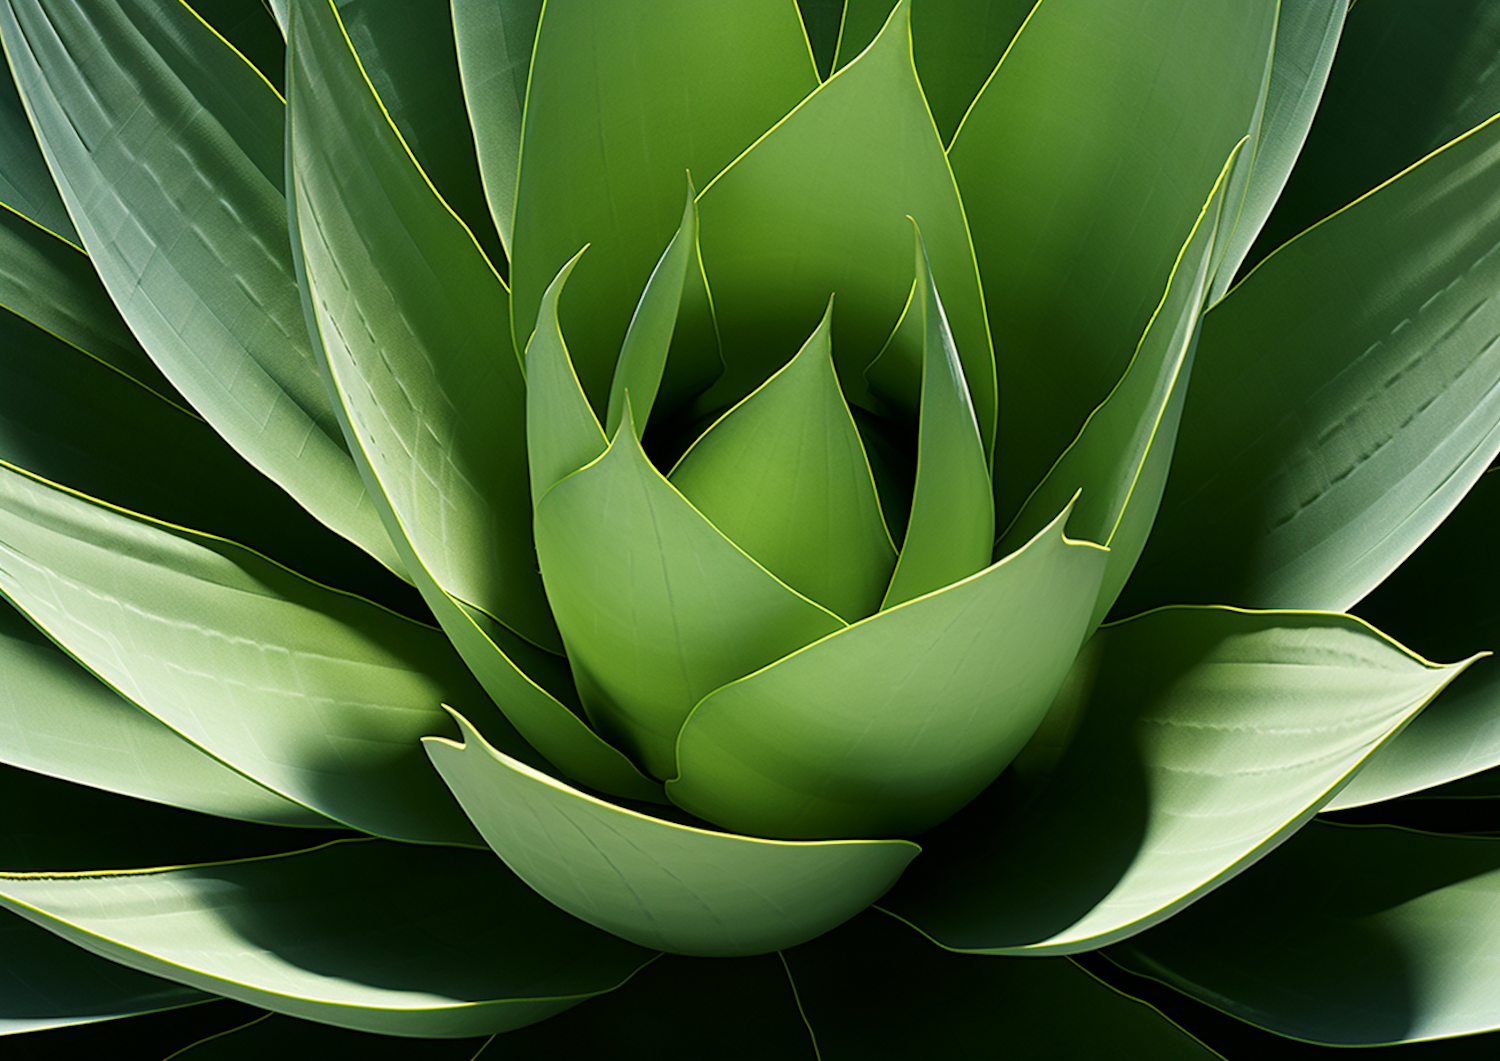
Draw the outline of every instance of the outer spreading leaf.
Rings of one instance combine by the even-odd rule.
[[[365,1031],[445,1037],[492,1032],[537,1021],[623,982],[652,955],[568,917],[546,904],[486,853],[368,841],[338,843],[290,855],[138,872],[0,877],[0,904],[87,949],[126,966],[280,1012]],[[439,912],[462,919],[447,925],[433,915]]]
[[[1500,843],[1494,840],[1430,835],[1380,828],[1352,829],[1313,824],[1255,870],[1163,925],[1110,952],[1113,960],[1262,1027],[1318,1044],[1363,1045],[1434,1039],[1500,1028],[1500,976],[1495,959],[1500,943]]]
[[[1500,200],[1492,193],[1500,167],[1500,123],[1491,120],[1268,258],[1207,316],[1168,491],[1125,603],[1135,609],[1163,601],[1224,601],[1251,606],[1346,609],[1387,576],[1453,508],[1500,448]]]
[[[493,849],[519,877],[561,908],[605,930],[645,946],[681,953],[712,956],[764,953],[811,939],[854,915],[884,893],[921,849],[903,840],[788,843],[712,832],[642,815],[587,796],[495,750],[458,715],[465,743],[434,739],[425,741],[427,752]]]
[[[912,65],[907,4],[895,8],[875,44],[813,93],[706,187],[700,198],[700,239],[724,350],[726,373],[705,404],[727,404],[749,393],[800,345],[807,326],[836,292],[832,345],[845,389],[853,401],[861,401],[860,376],[880,352],[900,316],[911,287],[909,215],[921,227],[987,449],[993,447],[996,400],[989,333],[964,210]]]
[[[952,139],[949,157],[969,215],[994,337],[999,385],[1005,401],[997,447],[997,512],[1004,525],[1122,374],[1164,290],[1168,276],[1224,160],[1251,127],[1270,54],[1277,6],[1273,1],[1221,4],[1188,0],[1143,4],[1130,0],[1083,4],[1041,0]],[[946,298],[948,280],[939,266],[937,276]]]
[[[669,475],[671,483],[727,537],[791,587],[849,621],[874,613],[879,606],[896,560],[864,448],[835,374],[829,333],[832,303],[827,313],[797,356],[696,440]]]
[[[674,745],[679,726],[697,701],[715,689],[846,625],[835,615],[786,586],[727,539],[661,476],[642,451],[633,423],[625,423],[603,457],[555,485],[536,507],[537,554],[579,690],[591,719],[613,744],[629,751],[653,776],[668,777],[675,773]]]
[[[1100,631],[1081,655],[1046,722],[1016,764],[1013,785],[1001,785],[927,837],[929,857],[881,904],[950,949],[987,953],[1074,953],[1119,940],[1163,920],[1260,858],[1304,824],[1379,745],[1398,731],[1465,666],[1439,667],[1412,655],[1352,617],[1312,613],[1241,612],[1228,609],[1178,608],[1157,611]]]
[[[77,245],[80,241],[47,167],[46,161],[37,143],[15,84],[8,73],[0,79],[0,202],[61,238]]]
[[[667,785],[672,802],[728,828],[756,835],[796,837],[915,835],[948,816],[988,786],[1030,738],[1083,642],[1107,551],[1062,537],[1067,510],[1025,548],[969,579],[870,617],[708,695],[687,719],[677,743],[678,777]]]
[[[313,584],[239,546],[129,514],[7,468],[0,474],[0,590],[89,670],[210,754],[293,801],[372,833],[428,842],[470,842],[472,834],[414,744],[446,723],[437,705],[484,703],[480,692],[440,633],[356,598]]]
[[[621,342],[645,282],[680,221],[683,171],[702,183],[720,171],[819,83],[793,0],[651,0],[627,4],[566,0],[546,5],[537,32],[529,82],[516,193],[512,251],[513,325],[517,350],[522,349],[544,291],[565,261],[587,243],[592,249],[578,270],[563,321],[579,376],[595,408],[603,408]]]
[[[81,6],[50,2],[5,5],[0,11],[9,56],[46,154],[91,260],[122,314],[164,373],[227,441],[325,523],[399,572],[398,562],[347,451],[306,338],[286,234],[286,207],[283,195],[283,101],[255,70],[181,3],[124,6],[112,0]]]

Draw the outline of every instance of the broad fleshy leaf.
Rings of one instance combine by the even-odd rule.
[[[583,924],[547,905],[489,854],[375,841],[338,842],[290,855],[142,871],[36,875],[0,874],[0,904],[85,949],[139,971],[288,1014],[359,1030],[436,1037],[476,1035],[532,1023],[624,982],[654,955]]]
[[[672,802],[719,825],[755,835],[801,837],[914,835],[946,818],[991,783],[1031,736],[1064,679],[1083,640],[1105,565],[1106,549],[1063,537],[1066,509],[1026,547],[971,578],[865,619],[706,696],[684,723],[676,745],[679,776],[666,785]]]
[[[434,738],[424,741],[428,754],[491,847],[522,880],[551,902],[587,922],[646,947],[707,957],[764,953],[804,942],[849,919],[887,891],[921,849],[907,840],[784,842],[713,832],[651,817],[598,800],[527,767],[492,747],[458,714],[464,743]]]
[[[1252,607],[1347,608],[1377,585],[1443,520],[1500,450],[1500,201],[1492,192],[1500,169],[1500,122],[1492,119],[1279,250],[1207,314],[1172,471],[1156,524],[1122,606],[1133,610],[1165,602],[1224,602]]]
[[[32,130],[21,99],[8,70],[0,78],[0,203],[77,247],[80,242]]]
[[[1148,3],[1120,0],[1079,4],[1043,0],[1026,22],[954,136],[949,157],[964,199],[986,295],[1004,407],[996,450],[998,516],[1003,526],[1125,371],[1217,173],[1234,145],[1250,131],[1271,53],[1277,6],[1273,0],[1227,4],[1182,0]],[[939,268],[940,290],[949,282]]]
[[[111,0],[81,6],[58,3],[7,3],[0,10],[9,58],[60,191],[96,270],[124,317],[165,375],[231,445],[326,524],[399,572],[401,568],[347,450],[307,341],[286,231],[282,142],[285,106],[273,87],[184,4],[125,5]]]
[[[1249,1022],[1301,1040],[1338,1045],[1367,1045],[1429,1040],[1500,1028],[1500,840],[1423,834],[1387,828],[1347,828],[1314,823],[1263,864],[1167,923],[1109,952],[1109,956],[1132,971],[1155,978]]]
[[[536,537],[541,569],[583,702],[594,724],[610,742],[631,754],[653,775],[663,779],[676,773],[675,742],[683,720],[701,698],[721,686],[847,625],[840,618],[779,581],[715,528],[651,465],[627,419],[602,457],[554,486],[536,506]]]
[[[877,611],[896,562],[896,553],[884,522],[869,463],[834,370],[830,336],[832,304],[799,354],[698,438],[670,473],[669,480],[723,534],[788,585],[850,622]],[[973,435],[982,470],[983,456]]]
[[[948,949],[993,954],[1075,953],[1123,939],[1168,917],[1259,859],[1306,823],[1378,746],[1398,731],[1466,665],[1442,667],[1423,661],[1352,617],[1320,613],[1246,612],[1223,608],[1168,608],[1102,629],[1084,649],[1043,726],[1016,763],[1011,779],[925,837],[926,857],[882,904]]]

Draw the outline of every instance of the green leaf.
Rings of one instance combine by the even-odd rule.
[[[878,608],[897,559],[886,529],[868,460],[834,370],[829,333],[833,302],[798,355],[696,440],[669,475],[672,485],[728,538],[791,587],[849,621],[871,614]]]
[[[595,409],[604,409],[615,361],[633,311],[660,252],[679,225],[684,170],[702,181],[715,175],[819,84],[793,0],[644,0],[630,4],[576,2],[548,3],[539,23],[530,74],[516,192],[512,254],[513,322],[517,350],[522,349],[543,293],[564,262],[586,243],[593,247],[574,280],[574,295],[561,317],[581,382]]]
[[[533,48],[543,0],[451,0],[452,27],[471,131],[484,190],[493,224],[508,255],[510,251],[523,118]]]
[[[23,103],[8,69],[0,71],[0,203],[8,207],[75,246],[81,242],[73,226],[30,125]]]
[[[229,537],[303,571],[313,571],[334,585],[377,595],[384,602],[403,607],[410,605],[410,590],[362,552],[326,529],[234,452],[204,421],[113,367],[69,345],[12,314],[0,311],[0,459],[99,499],[170,522]]]
[[[944,144],[950,143],[961,122],[1015,36],[1036,5],[1036,0],[967,0],[957,3],[920,2],[914,5],[912,15],[913,54],[918,75]]]
[[[234,448],[326,524],[399,573],[398,562],[348,452],[309,348],[286,235],[286,206],[283,194],[283,102],[272,87],[183,3],[124,7],[110,0],[81,7],[59,3],[17,4],[7,1],[0,12],[9,54],[53,172],[95,268],[130,326],[174,385]]]
[[[1170,608],[1102,629],[1086,647],[1043,725],[1004,782],[925,838],[929,857],[881,904],[951,950],[997,954],[1075,953],[1123,939],[1172,915],[1265,855],[1310,819],[1379,745],[1396,733],[1467,664],[1443,667],[1419,659],[1350,616],[1312,613],[1245,612],[1224,608]]]
[[[798,5],[807,37],[820,78],[826,80],[831,71],[845,8],[845,0],[798,0]]]
[[[1500,449],[1500,252],[1500,200],[1491,193],[1500,171],[1500,122],[1491,120],[1294,241],[1263,263],[1206,316],[1172,473],[1155,527],[1121,607],[1135,610],[1165,601],[1223,601],[1252,607],[1347,608],[1380,582],[1443,520]]]
[[[704,401],[709,408],[738,400],[765,379],[795,351],[831,293],[837,293],[832,339],[841,380],[852,402],[862,402],[862,373],[880,352],[900,316],[911,286],[909,215],[921,227],[987,450],[993,447],[996,405],[992,348],[964,210],[912,65],[906,0],[893,13],[873,46],[814,92],[705,188],[700,197],[700,242],[723,343],[726,373]]]
[[[291,39],[290,120],[296,218],[316,332],[359,463],[370,480],[369,492],[392,540],[404,540],[440,587],[545,648],[559,647],[534,561],[526,470],[525,391],[519,364],[506,353],[505,288],[462,223],[436,194],[373,95],[329,0],[297,5]]]
[[[674,746],[681,721],[705,694],[846,625],[840,618],[780,582],[716,529],[652,467],[635,434],[634,423],[626,421],[603,457],[555,485],[536,508],[537,547],[543,576],[585,708],[607,740],[631,754],[655,777],[670,777],[676,772]]]
[[[1241,156],[1225,201],[1233,205],[1226,237],[1220,240],[1215,257],[1214,280],[1208,299],[1213,303],[1224,295],[1283,190],[1319,107],[1349,4],[1344,0],[1315,0],[1301,3],[1281,3],[1263,103],[1251,133],[1252,143]]]
[[[1387,828],[1344,828],[1314,823],[1263,864],[1167,923],[1108,953],[1114,961],[1256,1025],[1306,1041],[1339,1045],[1366,1045],[1429,1040],[1500,1028],[1500,985],[1494,956],[1500,948],[1500,840],[1422,834]]]
[[[506,254],[491,220],[481,179],[456,49],[454,24],[447,4],[428,5],[372,0],[336,0],[337,13],[360,64],[387,116],[440,196],[464,222],[490,261],[500,265]]]
[[[975,406],[949,323],[935,285],[924,241],[918,232],[915,287],[909,316],[922,327],[920,388],[920,396],[916,472],[910,510],[900,554],[880,608],[886,609],[952,584],[988,566],[995,532],[995,516],[982,419],[976,419]]]
[[[684,724],[676,747],[680,775],[666,786],[673,803],[729,829],[759,835],[798,837],[915,835],[953,813],[990,784],[1029,738],[1044,715],[1084,638],[1107,551],[1062,537],[1066,509],[1033,543],[974,577],[861,621],[704,697]]]
[[[368,841],[340,842],[295,854],[156,870],[55,875],[0,875],[0,904],[86,949],[131,968],[279,1012],[363,1031],[448,1037],[487,1033],[532,1023],[622,983],[651,958],[650,953],[584,925],[548,905],[486,853]],[[458,913],[461,923],[444,927],[435,912]]]
[[[1143,4],[1130,0],[1078,4],[1041,0],[952,139],[949,156],[968,214],[989,309],[1001,393],[1006,402],[996,449],[997,514],[1004,525],[1124,372],[1224,160],[1251,128],[1271,51],[1276,2],[1219,4],[1188,0]]]
[[[1373,189],[1500,110],[1500,81],[1493,76],[1492,62],[1500,44],[1500,12],[1486,0],[1449,0],[1437,5],[1413,5],[1402,0],[1364,0],[1351,6],[1318,112],[1296,167],[1248,260],[1254,264],[1309,227]]]
[[[786,952],[785,958],[823,1061],[899,1061],[919,1057],[940,1057],[957,1061],[990,1061],[997,1057],[1089,1059],[1107,1057],[1125,1061],[1211,1060],[1219,1057],[1149,1007],[1119,993],[1067,960],[1014,960],[948,953],[893,920],[872,913],[853,921],[825,937]]]
[[[758,954],[807,941],[853,916],[887,891],[921,849],[908,841],[781,842],[713,832],[648,816],[598,800],[527,767],[493,748],[456,712],[464,743],[432,738],[423,742],[431,759],[492,848],[521,879],[561,909],[613,934],[654,949],[705,956]]]
[[[352,596],[321,587],[233,543],[138,517],[0,465],[0,589],[31,619],[93,673],[212,756],[293,801],[372,833],[425,842],[471,843],[474,836],[420,753],[417,738],[449,727],[438,705],[488,703],[440,633]],[[497,738],[505,741],[503,720],[494,717]]]
[[[13,766],[126,795],[211,814],[288,826],[332,826],[328,819],[280,797],[225,766],[91,676],[7,604],[0,604],[0,668],[6,679],[0,690],[0,760]]]
[[[1500,566],[1482,561],[1492,547],[1494,529],[1500,517],[1500,472],[1492,471],[1483,475],[1446,521],[1377,589],[1356,607],[1361,616],[1431,658],[1453,658],[1500,646]],[[1496,724],[1500,695],[1500,660],[1479,660],[1393,741],[1381,749],[1328,807],[1335,810],[1381,801],[1439,785],[1500,765],[1500,725]]]
[[[184,0],[206,22],[233,46],[279,91],[284,91],[285,43],[269,3],[264,0]]]
[[[1109,611],[1145,546],[1167,480],[1198,335],[1198,326],[1212,277],[1211,263],[1225,233],[1220,230],[1226,186],[1244,142],[1233,149],[1169,277],[1168,285],[1124,376],[1028,499],[995,548],[1001,557],[1033,536],[1057,510],[1075,496],[1079,497],[1068,529],[1078,537],[1104,544],[1111,551],[1090,631]]]
[[[207,1000],[200,992],[100,959],[15,915],[7,913],[0,917],[0,962],[6,970],[7,983],[0,995],[0,1035],[62,1027],[175,1008]]]

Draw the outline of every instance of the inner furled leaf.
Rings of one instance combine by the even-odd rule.
[[[367,832],[421,842],[472,843],[475,835],[424,761],[417,739],[447,726],[441,703],[485,705],[489,702],[441,633],[363,600],[317,585],[233,543],[138,517],[0,465],[0,591],[90,671],[200,748],[282,796]],[[497,712],[480,715],[501,741],[534,758]]]
[[[535,567],[530,524],[524,412],[526,397],[520,366],[508,349],[507,291],[468,231],[435,192],[374,96],[328,0],[294,8],[289,87],[294,205],[314,327],[361,463],[368,462],[372,495],[392,538],[404,538],[441,589],[493,617],[535,644],[554,650],[560,647]]]
[[[910,513],[900,555],[881,607],[887,608],[956,582],[988,566],[993,548],[995,519],[989,467],[966,378],[934,279],[923,238],[919,232],[916,241],[916,293],[908,317],[921,323],[922,346],[920,406],[916,471]]]
[[[1150,540],[1121,603],[1134,610],[1166,601],[1225,601],[1251,606],[1345,610],[1376,586],[1432,532],[1500,451],[1500,200],[1493,192],[1500,172],[1500,121],[1492,119],[1308,231],[1266,259],[1206,315],[1172,472]]]
[[[836,615],[796,592],[750,558],[707,520],[651,465],[628,418],[602,457],[556,484],[536,506],[536,540],[542,572],[582,699],[592,721],[610,742],[630,752],[657,778],[675,774],[675,742],[682,720],[705,694],[846,625]]]
[[[787,584],[850,622],[876,611],[897,559],[885,526],[868,459],[834,371],[830,339],[832,299],[827,313],[796,357],[698,439],[670,474],[670,483],[731,540]]]
[[[634,307],[660,253],[680,223],[683,171],[691,172],[700,183],[715,175],[819,84],[794,0],[638,0],[628,3],[556,0],[544,6],[532,59],[519,166],[512,251],[513,323],[516,349],[523,349],[543,292],[565,261],[587,243],[591,253],[579,266],[562,321],[584,389],[596,411],[604,409],[614,365]]]
[[[806,323],[820,312],[829,292],[836,293],[833,327],[834,352],[844,390],[854,404],[864,403],[863,372],[880,352],[902,312],[911,288],[910,215],[921,227],[944,299],[987,454],[993,444],[997,403],[990,337],[963,205],[912,66],[906,0],[902,0],[871,47],[822,86],[711,183],[700,196],[700,240],[724,352],[725,375],[709,393],[702,409],[722,408],[742,398],[778,369],[805,338]]]
[[[964,198],[993,329],[1000,392],[1005,396],[995,467],[998,517],[1005,525],[1124,372],[1224,158],[1249,129],[1260,98],[1276,23],[1276,0],[1216,3],[1199,0],[1096,0],[1083,4],[1041,0],[963,120],[948,155]],[[951,282],[934,256],[947,302]]]
[[[7,2],[0,7],[8,54],[46,155],[91,261],[133,332],[171,382],[236,450],[323,522],[399,573],[402,568],[348,450],[310,347],[288,241],[284,182],[284,102],[259,73],[183,4]]]

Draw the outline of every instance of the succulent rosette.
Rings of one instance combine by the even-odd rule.
[[[1496,7],[1340,1],[532,0],[3,0],[0,120],[0,779],[11,807],[0,844],[0,1030],[58,1050],[94,1029],[194,1059],[340,1049],[351,1056],[560,1057],[1259,1056],[1271,1041],[1370,1046],[1500,1029],[1500,844],[1431,809],[1497,793],[1493,598],[1470,567],[1493,523],[1500,427],[1500,104]]]

